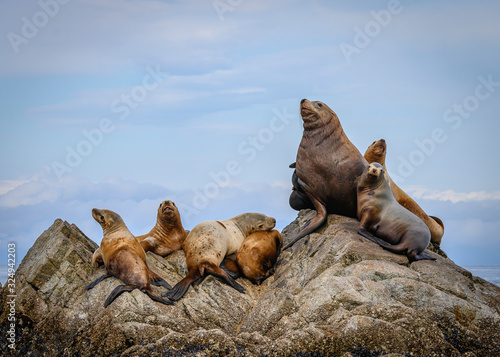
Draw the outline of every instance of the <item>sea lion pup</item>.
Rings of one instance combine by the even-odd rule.
[[[397,202],[384,176],[384,169],[380,163],[371,163],[364,171],[358,182],[358,217],[360,221],[358,233],[394,253],[407,255],[410,263],[416,260],[428,259],[436,260],[424,252],[430,241],[430,231],[420,218],[403,207]]]
[[[274,229],[270,231],[261,231],[255,232],[248,236],[244,241],[236,256],[236,262],[244,276],[255,284],[259,285],[267,278],[274,273],[274,267],[281,250],[283,241],[279,231]]]
[[[254,232],[264,230],[269,230],[275,227],[276,219],[259,213],[244,213],[227,220],[215,221],[207,221],[200,223],[193,228],[182,245],[183,250],[186,254],[186,262],[188,270],[187,276],[178,283],[169,291],[162,294],[172,300],[177,301],[183,296],[193,282],[203,277],[207,274],[210,274],[220,278],[229,285],[240,292],[245,292],[244,288],[233,280],[226,270],[220,269],[220,264],[226,256],[236,253],[242,245],[245,238]]]
[[[314,207],[316,214],[292,240],[284,249],[288,249],[298,240],[316,230],[326,221],[327,213],[333,213],[356,218],[356,181],[368,164],[359,151],[348,138],[344,132],[337,116],[326,104],[317,101],[313,102],[303,98],[300,105],[304,130],[301,142],[298,150],[294,173],[292,177],[294,188],[289,200],[291,207],[296,210]]]
[[[384,169],[384,175],[393,193],[396,200],[404,207],[419,217],[426,224],[430,231],[431,235],[431,242],[436,248],[440,248],[441,241],[444,234],[444,227],[443,222],[439,218],[432,216],[428,216],[425,212],[414,200],[392,181],[386,168],[385,162],[387,150],[387,145],[385,139],[380,139],[373,142],[367,149],[363,157],[369,162],[376,162],[382,165]]]
[[[151,231],[147,234],[135,237],[139,241],[145,252],[152,251],[152,252],[161,256],[165,256],[176,250],[180,249],[187,235],[182,225],[180,215],[175,203],[169,200],[161,202],[157,212],[157,220],[155,225]]]
[[[151,280],[156,285],[160,285],[170,288],[169,284],[149,270],[144,250],[136,239],[130,232],[120,216],[111,210],[101,209],[92,209],[92,216],[101,226],[103,230],[103,236],[100,247],[101,256],[107,271],[107,273],[86,286],[84,290],[89,290],[105,279],[112,276],[119,279],[125,283],[125,285],[120,285],[113,290],[104,303],[105,308],[117,297],[123,292],[138,289],[145,293],[153,300],[169,305],[173,303],[154,294],[151,287]]]

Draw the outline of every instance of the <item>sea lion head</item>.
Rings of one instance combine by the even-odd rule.
[[[314,101],[312,102],[306,99],[301,99],[300,106],[301,114],[304,124],[304,128],[313,128],[325,125],[333,120],[338,121],[338,118],[334,111],[325,104],[319,101]]]
[[[177,207],[173,201],[169,200],[165,200],[159,205],[157,217],[158,217],[158,220],[164,220],[168,219],[169,220],[175,216],[179,216],[179,212]]]
[[[110,210],[104,209],[98,209],[94,208],[92,211],[92,216],[101,226],[105,235],[113,231],[120,229],[124,224],[122,218],[116,213]]]
[[[386,141],[384,139],[381,139],[374,141],[367,149],[364,155],[364,157],[369,163],[374,162],[379,163],[383,165],[385,164],[386,151],[387,147]]]
[[[266,215],[259,213],[243,213],[233,218],[242,229],[247,232],[251,232],[262,231],[268,231],[274,228],[276,223],[275,218],[266,216]]]
[[[365,186],[366,185],[372,185],[377,183],[384,179],[384,170],[382,165],[378,163],[374,162],[371,162],[366,168],[362,176],[362,180]]]

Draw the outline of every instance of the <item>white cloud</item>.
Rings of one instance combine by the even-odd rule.
[[[405,189],[408,194],[417,199],[421,199],[443,201],[449,201],[453,203],[463,202],[482,201],[487,201],[491,200],[496,201],[500,201],[500,191],[495,191],[489,192],[485,191],[461,192],[456,192],[452,190],[441,191],[428,189],[428,188],[420,186],[409,186],[405,188]]]
[[[14,189],[19,186],[28,182],[28,180],[0,180],[0,195],[2,195]]]

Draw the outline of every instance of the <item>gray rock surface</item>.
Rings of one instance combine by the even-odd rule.
[[[248,291],[243,295],[211,276],[188,291],[184,298],[170,306],[157,303],[138,290],[122,294],[105,310],[103,304],[110,292],[122,282],[114,278],[106,279],[91,290],[85,291],[84,286],[105,272],[104,267],[94,270],[91,266],[91,256],[97,246],[75,226],[59,220],[40,236],[23,260],[16,273],[16,350],[10,350],[3,338],[0,352],[4,355],[29,356],[277,356],[500,356],[500,288],[479,278],[440,255],[428,251],[437,261],[419,261],[409,264],[407,257],[389,253],[356,233],[357,220],[330,214],[327,223],[317,232],[301,240],[279,258],[275,274],[258,287],[242,277],[238,280]],[[187,274],[183,251],[176,251],[166,259],[148,252],[149,267],[173,285]],[[299,230],[312,215],[312,211],[304,210],[283,232],[285,242]],[[6,298],[8,292],[2,291],[1,329],[5,336],[8,328]],[[153,287],[159,295],[165,288]]]

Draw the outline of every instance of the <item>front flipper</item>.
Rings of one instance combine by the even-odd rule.
[[[379,244],[383,248],[393,253],[398,254],[403,254],[407,256],[410,262],[410,263],[417,260],[422,260],[426,259],[431,260],[436,260],[436,259],[423,252],[417,253],[413,250],[408,251],[408,247],[400,244],[396,245],[393,245],[375,236],[370,232],[362,228],[358,228],[358,234],[359,234],[375,243]]]
[[[111,277],[112,277],[112,275],[108,273],[107,273],[102,276],[98,278],[89,284],[83,289],[87,290],[92,289],[94,287],[99,283],[105,279]]]
[[[298,240],[311,233],[315,231],[322,225],[323,225],[327,218],[327,213],[326,206],[314,197],[310,197],[312,202],[314,205],[316,210],[316,214],[292,240],[283,250],[286,250],[295,244]]]

